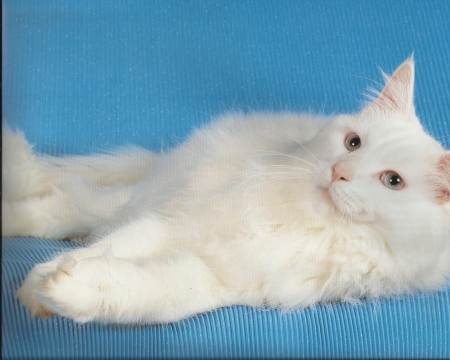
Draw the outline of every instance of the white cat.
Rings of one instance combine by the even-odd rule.
[[[359,113],[326,119],[288,114],[229,115],[196,132],[186,143],[166,154],[157,154],[137,148],[91,157],[37,157],[22,135],[3,129],[3,236],[35,236],[60,238],[90,235],[90,245],[61,255],[49,262],[34,267],[17,294],[33,315],[44,316],[56,314],[84,322],[90,320],[123,323],[167,323],[221,307],[240,304],[294,309],[337,300],[355,302],[362,297],[377,297],[443,287],[450,276],[450,153],[424,132],[415,114],[413,102],[414,67],[411,58],[399,67],[376,99]]]

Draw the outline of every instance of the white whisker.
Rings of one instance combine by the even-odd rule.
[[[324,162],[318,158],[305,147],[304,145],[294,138],[288,133],[278,126],[279,125],[273,124],[286,135],[290,138],[297,144],[299,145],[313,157],[320,163],[323,164]]]
[[[300,172],[315,173],[312,170],[303,168],[290,166],[282,165],[269,165],[267,166],[268,170],[276,169],[274,170],[289,170],[294,172],[298,172],[299,170]]]
[[[269,151],[271,152],[262,153],[257,155],[253,155],[253,157],[260,156],[282,156],[294,159],[308,164],[318,169],[320,168],[316,165],[303,159],[296,157],[295,156],[282,153],[273,151]]]

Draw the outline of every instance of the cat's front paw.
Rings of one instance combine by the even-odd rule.
[[[109,309],[105,309],[105,299],[107,291],[102,277],[106,275],[104,270],[108,268],[108,264],[107,259],[97,258],[89,258],[77,261],[70,255],[64,258],[55,270],[51,273],[41,282],[38,295],[42,302],[53,313],[73,319],[79,322],[85,322],[103,318]]]
[[[138,321],[142,318],[141,313],[148,308],[148,301],[141,301],[135,293],[145,284],[145,290],[151,287],[154,282],[145,280],[145,268],[138,266],[129,260],[117,258],[106,254],[84,257],[87,249],[81,249],[61,256],[52,262],[36,266],[32,271],[19,291],[18,296],[34,315],[44,316],[52,314],[67,317],[79,322],[95,321],[110,322]],[[153,294],[145,292],[146,297]]]
[[[84,322],[99,318],[99,314],[103,312],[104,287],[101,280],[105,273],[102,269],[107,269],[107,260],[100,258],[90,258],[81,260],[77,262],[73,256],[66,254],[57,260],[35,266],[26,279],[23,285],[17,291],[16,295],[30,311],[32,317],[41,317],[45,318],[54,315],[59,315],[71,318],[79,322]]]

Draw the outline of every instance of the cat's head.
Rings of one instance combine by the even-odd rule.
[[[412,234],[426,242],[428,237],[440,232],[442,236],[450,237],[450,152],[444,150],[440,144],[425,133],[415,113],[413,101],[414,73],[414,62],[410,59],[403,63],[387,81],[385,87],[375,100],[358,114],[340,116],[335,119],[320,132],[317,137],[307,144],[309,149],[319,161],[319,169],[316,180],[318,192],[323,201],[323,210],[339,216],[342,221],[365,222],[378,225],[389,233],[399,237],[398,242],[412,241]]]

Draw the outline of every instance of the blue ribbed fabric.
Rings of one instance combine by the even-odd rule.
[[[53,154],[85,154],[130,143],[157,150],[171,148],[187,137],[192,130],[226,110],[292,110],[330,113],[353,112],[361,108],[367,87],[381,88],[382,82],[378,67],[390,73],[413,52],[416,63],[416,109],[426,129],[450,149],[450,1],[388,1],[366,2],[346,1],[232,0],[225,1],[107,0],[3,0],[2,118],[22,130],[38,151]],[[78,325],[67,319],[30,319],[27,310],[14,298],[13,293],[33,265],[75,245],[43,239],[2,239],[2,358],[124,358],[153,357],[157,358],[356,357],[383,357],[450,358],[450,291],[366,303],[357,307],[341,304],[291,313],[242,307],[225,308],[168,326],[120,327],[91,324]]]
[[[449,146],[448,130],[450,123],[446,113],[450,107],[450,21],[450,3],[443,1],[417,1],[409,3],[393,1],[361,2],[349,1],[241,0],[215,1],[151,0],[76,0],[3,0],[3,119],[23,130],[38,150],[53,154],[72,153],[88,153],[130,142],[157,150],[170,147],[185,139],[192,129],[210,120],[212,116],[231,110],[291,110],[336,113],[359,111],[364,101],[363,93],[370,87],[381,89],[382,81],[378,66],[389,74],[414,51],[417,68],[417,110],[427,128]]]

